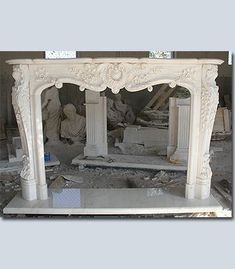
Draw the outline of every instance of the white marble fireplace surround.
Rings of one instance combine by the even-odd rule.
[[[54,85],[58,88],[62,87],[64,83],[71,83],[80,86],[80,90],[89,90],[98,93],[104,91],[107,87],[111,89],[113,93],[117,93],[123,88],[130,92],[134,92],[146,89],[152,91],[152,85],[167,83],[171,87],[178,85],[187,88],[191,94],[191,103],[187,181],[184,195],[188,199],[204,199],[209,198],[212,172],[209,163],[210,159],[209,148],[213,125],[218,103],[218,88],[215,81],[218,72],[218,66],[224,62],[218,59],[174,59],[100,58],[95,59],[85,58],[78,59],[59,59],[55,60],[37,59],[26,59],[8,60],[7,63],[13,65],[13,75],[15,82],[12,91],[12,100],[20,132],[23,149],[23,168],[21,172],[22,196],[24,200],[48,200],[48,192],[45,175],[44,160],[44,152],[41,109],[41,94],[43,90]],[[97,110],[104,114],[100,118],[106,115],[106,108]],[[89,148],[95,146],[100,145],[85,145]],[[99,144],[102,139],[99,132]],[[92,144],[97,142],[94,136]],[[89,106],[92,112],[92,101]],[[100,103],[98,99],[94,106]],[[88,125],[96,124],[91,121]],[[94,118],[91,112],[89,117]],[[104,123],[103,129],[107,128]]]

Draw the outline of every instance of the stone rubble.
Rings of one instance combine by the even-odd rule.
[[[158,172],[152,179],[152,181],[153,181],[157,180],[162,182],[170,180],[169,179],[169,175],[166,173],[168,172],[162,171]]]

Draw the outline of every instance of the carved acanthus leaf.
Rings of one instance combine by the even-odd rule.
[[[205,65],[207,66],[203,66],[203,68],[202,73],[203,71],[202,82],[201,103],[201,126],[202,130],[207,129],[212,132],[213,125],[216,113],[219,100],[218,95],[218,88],[215,80],[218,74],[218,67],[215,65]]]
[[[47,73],[46,68],[42,67],[40,67],[36,69],[35,74],[35,80],[38,81],[46,81],[48,78],[48,71]]]
[[[69,73],[72,73],[70,74],[75,75],[76,79],[80,82],[80,88],[93,87],[102,87],[103,83],[103,79],[102,78],[97,64],[80,64],[80,65],[69,67]]]
[[[23,128],[26,132],[30,130],[30,114],[29,85],[29,81],[27,77],[26,76],[26,72],[24,72],[27,67],[23,66],[14,66],[13,71],[13,76],[15,80],[15,83],[12,89],[12,101],[16,116],[19,122],[20,126],[24,123],[24,127]]]
[[[31,173],[30,164],[29,157],[27,155],[23,155],[23,167],[21,171],[20,176],[25,179],[29,179],[27,180],[31,179]]]
[[[215,65],[205,65],[202,69],[202,77],[201,100],[200,126],[201,134],[201,143],[200,145],[202,154],[201,167],[199,177],[202,181],[207,181],[211,178],[212,174],[211,169],[209,164],[210,160],[209,146],[214,122],[218,104],[219,100],[218,92],[218,88],[215,80],[218,74],[218,67]]]
[[[210,166],[210,153],[204,153],[203,157],[202,158],[202,163],[200,175],[200,179],[203,181],[204,180],[206,181],[211,178],[212,174],[212,172]]]
[[[34,77],[35,75],[35,81],[43,83],[48,82],[46,83],[51,83],[55,82],[55,79],[52,77],[51,77],[49,73],[45,67],[38,67],[35,71]]]
[[[12,89],[12,101],[21,138],[24,157],[25,160],[27,159],[28,161],[23,161],[23,172],[21,173],[23,178],[28,180],[32,179],[32,169],[29,168],[29,150],[31,147],[32,139],[31,134],[30,105],[29,82],[29,76],[28,67],[24,65],[17,65],[13,67],[13,78],[15,79],[15,83]],[[28,171],[27,173],[24,171]]]
[[[128,90],[132,91],[136,89],[138,90],[147,88],[151,90],[151,86],[157,83],[158,80],[169,80],[169,67],[152,64],[137,63],[133,64],[127,63],[113,63],[91,64],[87,63],[72,66],[68,68],[68,75],[75,77],[80,85],[80,89],[84,89],[87,88],[91,90],[101,91],[109,87],[115,94],[121,89],[125,87]],[[192,68],[188,68],[183,70],[179,73],[173,69],[171,75],[175,84],[181,82],[185,82],[190,83],[190,79],[191,80],[195,81],[195,76],[197,69]]]
[[[198,70],[196,68],[192,67],[188,68],[186,68],[179,72],[178,76],[173,80],[169,84],[170,87],[173,88],[177,85],[188,84],[194,84],[197,78]]]

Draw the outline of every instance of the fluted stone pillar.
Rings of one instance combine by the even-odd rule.
[[[176,100],[177,110],[177,120],[178,118],[177,125],[177,144],[175,152],[170,156],[170,161],[173,162],[179,163],[183,163],[187,162],[188,158],[189,141],[190,121],[190,98],[186,98],[188,99],[178,99]]]
[[[175,152],[177,145],[177,141],[178,123],[178,112],[176,102],[177,98],[174,97],[170,97],[169,100],[169,136],[167,150],[167,158],[170,159],[170,156]]]
[[[92,156],[90,157],[104,156],[108,154],[107,139],[107,111],[106,96],[100,96],[101,93],[88,90],[87,89],[85,95],[86,101],[86,145],[84,149],[84,156]]]

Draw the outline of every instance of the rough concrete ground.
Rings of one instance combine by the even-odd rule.
[[[217,141],[211,141],[211,148],[214,152],[211,159],[211,168],[213,173],[212,178],[212,193],[217,200],[221,203],[223,207],[226,211],[230,211],[230,215],[232,210],[233,188],[233,179],[232,170],[233,172],[232,162],[233,158],[232,153],[232,135],[225,138],[225,140]]]
[[[184,185],[186,178],[186,174],[183,172],[166,172],[166,176],[160,178],[159,171],[136,170],[132,169],[102,168],[99,167],[95,168],[81,168],[74,166],[63,166],[63,165],[59,167],[48,173],[47,178],[49,183],[56,179],[60,176],[60,183],[62,187],[94,188],[153,188],[171,186],[180,184]],[[74,180],[66,180],[66,176],[74,176]]]

